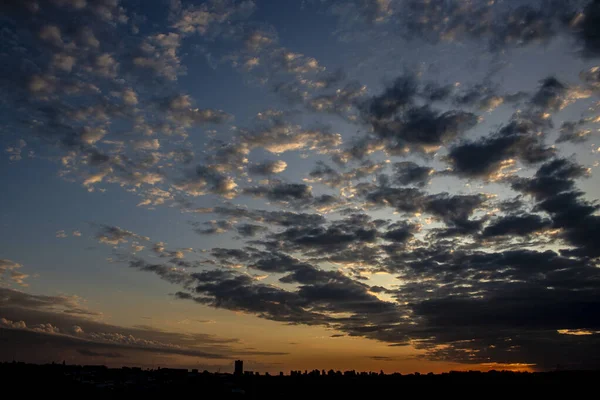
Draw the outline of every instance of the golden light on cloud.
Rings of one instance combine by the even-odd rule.
[[[600,331],[593,331],[582,329],[560,329],[556,331],[560,334],[566,335],[583,336],[587,336],[596,334],[600,334]]]

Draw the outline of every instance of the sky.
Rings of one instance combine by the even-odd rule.
[[[0,360],[188,368],[231,373],[234,359],[244,359],[246,369],[264,372],[322,369],[398,372],[507,369],[514,370],[586,369],[600,367],[600,230],[598,169],[600,158],[600,0],[562,0],[241,0],[4,0],[0,5],[0,284]]]

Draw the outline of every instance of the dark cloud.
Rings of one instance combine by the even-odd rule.
[[[473,233],[479,230],[482,222],[481,220],[471,220],[469,219],[475,210],[481,207],[486,202],[486,198],[483,194],[475,195],[450,195],[445,193],[435,195],[431,195],[426,198],[424,210],[443,220],[448,227],[453,230],[447,233],[460,234],[468,234]]]
[[[380,206],[389,206],[395,208],[398,212],[411,213],[418,212],[420,209],[420,202],[424,194],[420,190],[413,188],[398,188],[386,186],[375,186],[368,184],[364,185],[360,184],[356,186],[357,192],[369,203]]]
[[[424,87],[421,94],[427,102],[440,102],[448,100],[454,92],[456,86],[449,84],[445,85],[441,85],[436,82],[427,82]]]
[[[433,110],[428,106],[409,108],[400,116],[390,119],[371,119],[372,126],[375,134],[386,141],[388,150],[393,153],[397,153],[407,147],[419,151],[429,152],[444,144],[448,143],[475,126],[478,122],[477,116],[471,113],[462,111],[447,111],[443,113]]]
[[[313,196],[311,187],[304,184],[288,183],[277,183],[270,186],[258,186],[244,189],[243,194],[259,197],[263,197],[269,200],[279,202],[306,201],[312,199]]]
[[[269,285],[255,283],[253,279],[246,275],[237,275],[229,271],[219,270],[201,272],[194,275],[197,283],[194,291],[196,295],[194,301],[220,308],[255,313],[266,318],[276,320],[301,323],[301,322],[310,323],[314,319],[319,319],[318,315],[306,310],[301,306],[302,302],[297,294]]]
[[[398,112],[411,107],[414,103],[418,88],[416,79],[411,76],[401,76],[396,79],[391,86],[387,88],[381,95],[372,98],[367,105],[367,111],[368,115],[377,120],[394,117]]]
[[[571,351],[581,354],[585,348],[590,349],[597,340],[592,337],[583,337],[581,342],[572,341],[570,336],[557,334],[562,329],[580,329],[593,331],[597,329],[594,294],[599,290],[600,276],[593,263],[560,256],[551,251],[541,252],[526,250],[499,252],[477,252],[444,248],[438,244],[435,248],[413,250],[412,254],[398,253],[389,262],[390,267],[399,272],[402,279],[408,282],[396,294],[399,301],[408,301],[421,325],[410,334],[424,339],[416,346],[429,352],[429,358],[478,363],[488,356],[497,362],[531,362],[542,368],[548,368],[552,362],[567,361],[566,354]],[[564,347],[562,356],[546,356],[540,341]],[[587,356],[570,360],[588,368],[594,365],[594,357]],[[440,350],[438,345],[444,345],[448,352]],[[437,283],[427,283],[428,278]]]
[[[482,236],[487,237],[491,237],[508,235],[523,236],[534,233],[551,226],[551,221],[534,214],[512,215],[501,218],[491,222],[482,232]]]
[[[547,199],[562,192],[565,192],[573,189],[575,185],[574,179],[586,176],[588,170],[573,162],[566,159],[555,159],[542,165],[535,174],[534,178],[530,179],[525,178],[521,179],[515,179],[512,185],[514,189],[530,194],[539,200]]]
[[[343,187],[350,184],[354,181],[363,179],[373,175],[384,168],[385,164],[383,163],[376,163],[370,160],[365,160],[359,166],[348,170],[338,171],[326,163],[321,161],[317,162],[316,166],[309,174],[307,181],[321,183],[334,188]]]
[[[325,219],[322,215],[316,214],[300,213],[285,211],[252,210],[239,207],[216,207],[207,210],[203,210],[203,212],[213,212],[224,217],[241,218],[245,218],[257,222],[262,222],[287,227],[289,226],[318,225],[325,223]]]
[[[487,200],[486,196],[482,194],[472,195],[451,195],[447,193],[441,193],[429,195],[416,188],[400,188],[383,185],[376,186],[372,185],[356,185],[357,192],[369,203],[374,205],[391,207],[402,213],[429,213],[445,222],[449,227],[459,228],[461,233],[472,233],[478,230],[482,221],[474,221],[469,219],[476,209],[480,208]]]
[[[595,214],[598,208],[597,204],[589,202],[582,198],[583,193],[575,190],[575,179],[587,176],[588,170],[573,162],[565,159],[555,159],[541,166],[536,173],[533,178],[523,178],[516,180],[512,185],[514,189],[530,194],[538,201],[536,208],[549,214],[553,222],[553,227],[561,230],[560,236],[574,248],[562,250],[564,254],[569,254],[580,257],[600,257],[600,250],[595,244],[600,236],[598,225],[600,218]]]
[[[416,230],[416,226],[404,223],[405,224],[395,224],[390,226],[387,232],[384,233],[383,236],[386,240],[392,241],[398,243],[404,243],[408,241],[413,237]]]
[[[548,77],[540,82],[540,86],[537,92],[533,96],[531,100],[531,104],[543,111],[548,112],[556,112],[568,105],[571,100],[566,97],[574,90],[554,77]]]
[[[454,173],[467,178],[478,178],[491,179],[504,168],[512,166],[513,160],[517,159],[526,164],[533,164],[549,160],[554,154],[554,149],[544,146],[538,134],[540,127],[536,122],[529,119],[521,119],[513,121],[502,128],[496,133],[478,140],[459,144],[451,148],[446,159],[452,164]]]
[[[580,127],[583,125],[582,121],[575,122],[568,121],[561,125],[559,137],[556,139],[556,143],[565,143],[563,142],[580,143],[585,142],[591,134],[591,131],[587,129]]]
[[[244,223],[246,224],[240,224],[236,226],[236,229],[239,234],[243,237],[253,237],[260,233],[268,231],[268,228],[261,225],[259,225]]]
[[[285,231],[281,233],[272,235],[269,237],[279,243],[279,246],[291,246],[300,250],[304,248],[313,250],[320,248],[329,252],[343,249],[353,243],[357,243],[374,242],[378,235],[377,230],[345,226],[342,224],[333,224],[328,227],[289,228]]]
[[[395,183],[402,185],[409,185],[413,184],[421,187],[426,185],[434,171],[432,168],[421,166],[413,162],[406,161],[393,164],[394,172],[393,179]]]
[[[600,22],[600,2],[597,0],[593,0],[588,3],[583,12],[583,20],[579,26],[579,30],[578,35],[583,44],[583,55],[590,57],[596,57],[600,52],[600,32],[597,24]]]
[[[204,358],[227,359],[235,357],[237,350],[242,354],[252,354],[236,346],[238,339],[222,338],[200,333],[178,333],[148,328],[123,327],[105,323],[96,318],[89,318],[81,313],[70,313],[64,312],[80,306],[81,298],[74,296],[50,296],[34,295],[6,288],[0,288],[0,327],[3,337],[8,340],[0,342],[0,353],[11,356],[17,351],[21,360],[30,360],[36,362],[46,362],[53,357],[58,360],[61,354],[76,354],[85,357],[124,358],[125,362],[138,363],[141,355],[149,354],[179,355]],[[268,351],[255,353],[269,355]],[[89,363],[86,358],[77,358]],[[95,317],[99,314],[90,311]]]

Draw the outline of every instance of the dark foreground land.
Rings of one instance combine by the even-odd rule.
[[[438,394],[463,394],[471,396],[497,398],[501,392],[513,395],[550,393],[555,395],[566,394],[570,398],[580,397],[575,393],[585,393],[589,387],[596,393],[600,379],[600,371],[561,371],[538,373],[524,373],[504,371],[478,372],[452,372],[441,374],[396,374],[314,371],[306,373],[294,372],[290,375],[271,375],[246,374],[241,376],[174,369],[143,370],[138,368],[108,368],[104,366],[85,366],[54,364],[39,365],[13,362],[0,364],[0,378],[4,393],[10,393],[14,387],[22,397],[31,394],[59,395],[63,394],[96,395],[148,395],[169,396],[186,395],[202,399],[245,398],[267,399],[276,398],[305,398],[309,399],[328,398],[372,398],[379,396],[399,398],[417,395]]]

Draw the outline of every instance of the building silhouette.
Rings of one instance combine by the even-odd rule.
[[[243,375],[243,361],[241,360],[235,360],[234,367],[234,375],[239,375],[237,376]]]

